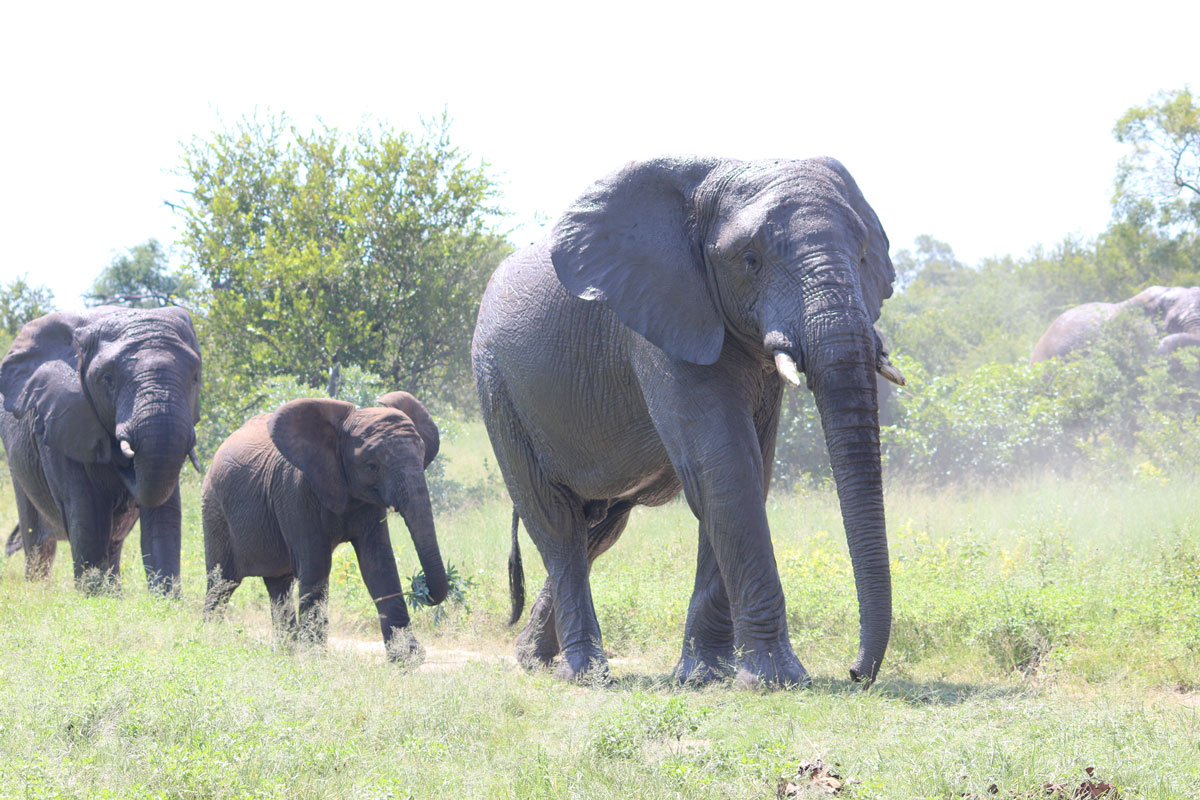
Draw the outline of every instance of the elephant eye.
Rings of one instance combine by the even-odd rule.
[[[760,265],[760,260],[757,254],[752,250],[746,250],[743,255],[743,260],[747,268],[752,271],[757,271]]]
[[[368,469],[371,473],[376,474],[380,471],[380,467],[378,463],[374,462],[369,462],[367,466]]]

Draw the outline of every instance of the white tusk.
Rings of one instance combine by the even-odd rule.
[[[906,386],[906,380],[902,373],[892,364],[885,358],[881,358],[877,363],[877,371],[884,377],[898,386]]]
[[[188,456],[197,473],[203,474],[203,470],[195,451],[194,447],[188,452]]]
[[[786,352],[782,350],[774,350],[774,359],[777,370],[783,378],[795,386],[800,386],[801,380],[796,363],[792,357]]]
[[[120,450],[125,457],[129,459],[133,459],[135,455],[135,452],[130,444],[127,440],[122,439],[120,442]]]

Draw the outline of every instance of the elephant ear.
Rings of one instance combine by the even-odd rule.
[[[860,267],[860,280],[865,304],[872,323],[879,320],[882,302],[893,294],[892,285],[895,279],[894,268],[889,256],[890,242],[874,210],[867,202],[849,171],[837,159],[822,157],[815,160],[836,174],[844,185],[845,199],[863,224],[867,232],[866,248]]]
[[[0,392],[4,398],[4,408],[20,419],[32,413],[35,433],[53,449],[80,463],[105,463],[111,458],[111,436],[98,419],[85,393],[79,376],[76,334],[84,321],[81,317],[55,312],[31,321],[23,327],[0,366]]]
[[[440,436],[439,431],[431,416],[423,405],[410,393],[402,391],[396,391],[381,396],[375,401],[381,405],[390,407],[400,411],[409,417],[424,443],[424,468],[428,468],[429,464],[433,461],[440,449]]]
[[[704,266],[698,259],[699,243],[691,221],[693,191],[720,162],[712,159],[660,159],[633,163],[593,184],[570,206],[551,231],[548,245],[554,269],[565,288],[580,299],[603,302],[626,325],[672,356],[698,364],[711,364],[718,359],[724,340],[724,323],[710,294]]]
[[[285,459],[302,472],[323,505],[335,513],[345,512],[349,497],[348,485],[343,471],[341,453],[341,436],[346,418],[356,409],[352,403],[330,399],[298,399],[284,404],[267,419],[267,427],[270,438]]]

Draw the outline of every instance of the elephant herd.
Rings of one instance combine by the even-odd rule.
[[[608,674],[589,583],[590,565],[620,537],[636,505],[661,505],[681,492],[698,520],[696,576],[674,677],[684,682],[733,678],[742,685],[805,685],[810,679],[792,649],[765,508],[785,384],[806,383],[816,399],[837,487],[860,607],[860,647],[849,674],[867,682],[877,676],[891,633],[891,589],[881,473],[876,374],[903,385],[873,326],[895,280],[885,230],[846,169],[834,159],[746,161],[663,157],[630,164],[593,184],[567,209],[544,239],[514,253],[497,268],[483,296],[472,346],[472,364],[483,416],[514,509],[509,567],[515,624],[525,604],[517,525],[523,523],[548,572],[516,645],[525,666],[553,665],[564,679]],[[78,313],[55,312],[25,324],[0,366],[0,434],[8,455],[20,521],[9,549],[24,549],[28,578],[46,576],[59,539],[70,542],[77,585],[92,592],[119,574],[122,542],[140,517],[143,563],[151,589],[170,594],[179,587],[181,538],[180,469],[194,450],[201,371],[200,346],[186,310],[101,307]],[[385,520],[388,508],[400,512],[409,530],[435,603],[449,590],[424,472],[439,450],[438,427],[424,406],[407,392],[391,392],[370,409],[331,399],[298,399],[248,421],[219,447],[202,481],[201,504],[208,584],[204,611],[217,612],[245,577],[263,578],[277,629],[323,641],[332,551],[342,541],[352,543],[391,658],[405,660],[416,650]],[[1153,288],[1120,304],[1092,304],[1062,315],[1038,344],[1035,361],[1080,346],[1102,320],[1134,305],[1161,322],[1166,350],[1200,339],[1200,289]]]

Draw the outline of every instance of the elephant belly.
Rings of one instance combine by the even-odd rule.
[[[509,449],[514,459],[535,459],[538,471],[553,483],[567,487],[583,499],[627,499],[636,502],[663,502],[679,490],[674,470],[648,412],[627,352],[633,335],[604,305],[579,299],[567,293],[554,274],[548,256],[536,250],[508,260],[495,275],[485,297],[476,334],[474,361],[477,381],[491,412],[486,414],[495,446]]]

